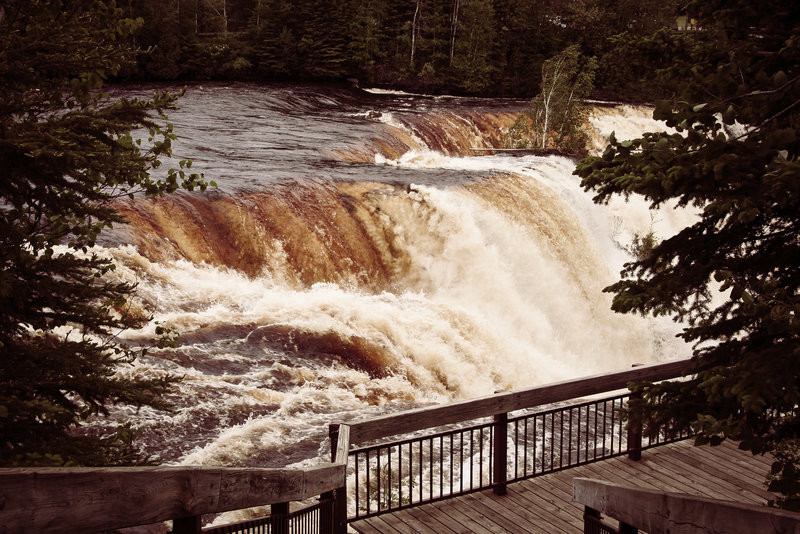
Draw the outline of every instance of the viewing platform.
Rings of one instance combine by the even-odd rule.
[[[573,479],[582,477],[606,481],[617,484],[686,494],[746,504],[764,505],[775,497],[765,490],[765,476],[771,465],[769,458],[737,449],[734,443],[726,442],[717,447],[694,447],[691,439],[651,449],[643,453],[640,461],[634,461],[624,456],[559,471],[509,485],[507,495],[499,497],[489,490],[420,506],[350,523],[350,527],[361,534],[459,534],[584,533],[584,505],[573,500]]]
[[[764,489],[771,458],[751,455],[728,441],[717,447],[693,447],[690,436],[678,429],[649,437],[622,417],[633,394],[626,387],[633,382],[679,379],[691,368],[689,360],[640,367],[345,423],[330,424],[331,461],[303,468],[168,467],[0,469],[0,531],[7,533],[90,533],[150,524],[138,533],[219,534],[262,532],[273,534],[344,534],[348,532],[396,534],[437,533],[580,533],[691,532],[800,534],[800,515],[764,506],[774,498]],[[261,507],[256,519],[213,527],[207,525],[221,512]]]

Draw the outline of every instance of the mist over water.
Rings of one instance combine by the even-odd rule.
[[[177,464],[278,466],[307,461],[320,455],[329,423],[520,388],[688,355],[674,337],[678,329],[669,322],[613,314],[602,288],[615,281],[632,235],[653,229],[665,236],[691,219],[686,213],[665,211],[652,218],[644,204],[622,203],[596,207],[572,174],[575,162],[563,157],[472,156],[471,147],[497,147],[503,132],[526,103],[371,93],[347,89],[211,85],[190,87],[171,119],[180,138],[174,150],[221,186],[213,192],[123,202],[118,206],[131,223],[110,233],[102,244],[118,265],[116,276],[139,283],[133,311],[156,319],[183,334],[177,348],[154,351],[123,372],[141,376],[172,372],[185,377],[174,397],[176,413],[141,412],[116,415],[132,418],[156,459]],[[600,111],[592,120],[601,144],[610,123],[638,130],[652,123],[646,110],[626,108]],[[125,335],[134,343],[155,334],[152,325]]]

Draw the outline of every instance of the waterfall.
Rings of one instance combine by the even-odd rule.
[[[174,397],[176,412],[169,416],[145,410],[131,416],[156,455],[167,462],[231,465],[285,465],[315,457],[328,423],[526,387],[686,355],[686,350],[674,337],[676,326],[662,320],[614,314],[603,288],[615,281],[627,255],[622,246],[635,234],[656,226],[665,233],[680,227],[691,215],[666,210],[654,218],[645,205],[632,202],[598,206],[580,189],[572,160],[562,157],[472,157],[470,148],[496,146],[514,111],[455,106],[420,111],[351,109],[340,127],[343,135],[318,148],[318,157],[331,162],[324,175],[302,168],[295,177],[206,193],[120,201],[118,207],[130,223],[115,230],[103,245],[118,265],[115,276],[138,284],[134,309],[144,317],[152,316],[183,334],[176,348],[156,350],[123,371],[133,376],[172,372],[185,377]],[[125,334],[132,343],[153,335],[153,325]],[[605,116],[594,119],[601,127],[618,118],[613,111],[604,110]],[[359,135],[347,137],[348,121],[358,121]],[[340,166],[351,175],[330,179]]]

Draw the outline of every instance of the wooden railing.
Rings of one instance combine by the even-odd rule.
[[[650,534],[673,532],[692,534],[735,534],[750,532],[763,534],[774,533],[800,533],[800,514],[754,505],[750,505],[675,493],[628,487],[603,481],[577,477],[573,481],[573,499],[585,506],[585,532],[616,532],[601,523],[601,513],[620,521],[619,533],[636,533],[639,529]]]
[[[631,382],[648,381],[653,382],[680,377],[691,368],[691,360],[680,360],[661,364],[634,367],[628,370],[569,380],[544,386],[496,394],[484,397],[390,414],[348,424],[351,445],[434,427],[463,422],[510,412],[627,388]]]
[[[498,440],[505,434],[505,417],[511,412],[626,388],[630,382],[664,380],[681,376],[691,368],[688,359],[656,365],[637,367],[625,371],[566,381],[550,385],[413,410],[350,423],[331,425],[331,462],[306,469],[208,468],[164,467],[114,468],[46,468],[0,469],[0,530],[7,533],[94,532],[172,520],[175,533],[200,532],[201,515],[272,504],[274,510],[286,511],[290,502],[302,501],[318,496],[333,502],[333,515],[320,524],[320,532],[346,532],[347,516],[347,462],[351,446],[403,434],[492,416],[502,432],[494,432]],[[500,440],[493,449],[506,451]],[[505,459],[495,460],[495,465],[505,465]],[[495,473],[496,481],[503,477]]]
[[[625,371],[567,381],[544,386],[443,405],[428,407],[333,427],[333,431],[347,427],[351,444],[349,467],[351,488],[351,521],[490,488],[498,495],[505,495],[507,483],[624,454],[638,460],[642,449],[668,441],[666,437],[659,436],[642,444],[641,432],[628,428],[620,418],[628,394],[606,395],[626,388],[630,382],[655,381],[678,377],[689,369],[690,361],[678,361],[665,364],[638,367]],[[575,404],[575,399],[605,393],[605,398]],[[386,438],[403,434],[403,439],[388,442]],[[509,412],[522,413],[509,418]],[[360,446],[371,441],[378,444]],[[552,406],[570,400],[566,405]]]
[[[199,532],[201,515],[292,501],[303,501],[340,486],[345,478],[346,465],[342,464],[324,464],[308,469],[203,468],[179,467],[1,469],[0,474],[0,530],[7,533],[94,532],[174,520],[174,533]]]

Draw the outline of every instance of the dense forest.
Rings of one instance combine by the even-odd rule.
[[[124,0],[119,4],[129,16],[143,21],[131,44],[141,51],[136,70],[122,73],[127,79],[184,80],[225,79],[268,81],[337,81],[356,78],[362,86],[389,86],[417,91],[506,96],[531,96],[538,91],[543,61],[577,42],[585,56],[598,58],[596,88],[602,96],[633,99],[650,99],[653,85],[641,77],[653,75],[663,57],[647,55],[647,42],[675,28],[681,12],[678,0],[342,0],[335,2],[317,0]]]

